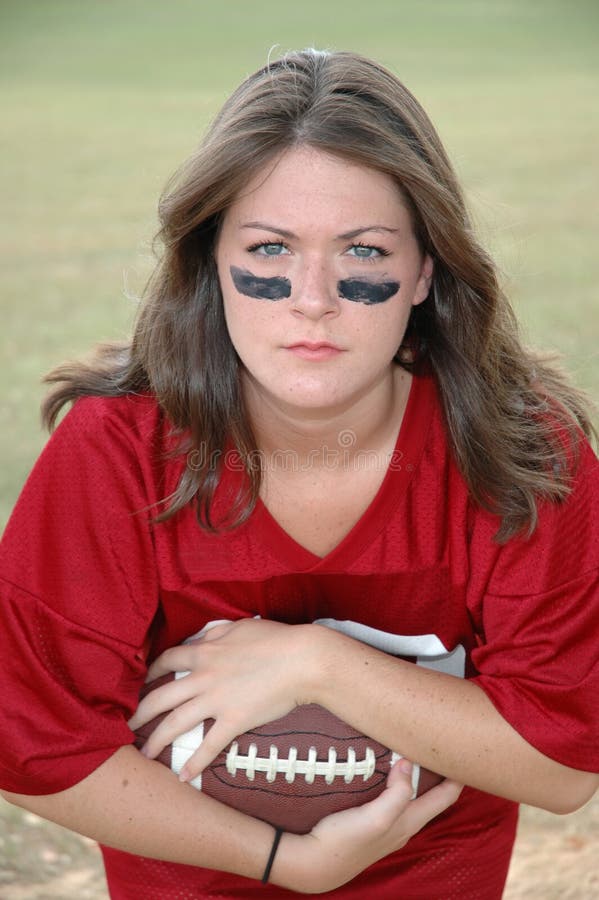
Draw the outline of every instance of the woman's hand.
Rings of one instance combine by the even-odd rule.
[[[306,626],[292,626],[266,620],[243,619],[235,622],[219,624],[209,629],[198,639],[165,651],[148,669],[148,682],[174,671],[190,671],[188,675],[168,683],[149,693],[141,702],[129,725],[134,730],[161,714],[170,710],[153,732],[142,751],[147,757],[154,758],[176,737],[206,719],[215,720],[198,750],[189,760],[181,773],[181,780],[192,780],[234,739],[248,730],[284,716],[296,706],[311,701],[300,693],[306,674],[306,656],[308,649]]]
[[[448,779],[411,802],[411,764],[402,759],[392,769],[389,775],[386,789],[374,800],[358,807],[328,816],[316,825],[308,835],[300,836],[287,833],[283,835],[271,873],[271,880],[275,883],[303,893],[324,893],[343,885],[378,860],[401,848],[432,819],[453,804],[458,798],[462,787]]]

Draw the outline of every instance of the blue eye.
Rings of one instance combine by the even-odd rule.
[[[253,245],[248,248],[248,252],[253,253],[256,255],[274,257],[284,255],[289,252],[288,248],[281,242],[261,242]]]
[[[389,255],[389,251],[383,248],[364,244],[354,244],[348,249],[348,253],[356,258],[366,260],[373,260],[379,257]]]

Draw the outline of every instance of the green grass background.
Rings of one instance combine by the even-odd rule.
[[[135,301],[150,270],[157,197],[168,175],[193,148],[208,121],[234,86],[265,61],[269,52],[307,46],[353,49],[377,58],[397,72],[430,112],[463,180],[484,240],[496,255],[531,342],[562,351],[577,383],[599,396],[597,286],[599,282],[597,152],[599,141],[599,5],[593,0],[409,0],[266,2],[262,0],[0,0],[0,86],[2,103],[0,189],[2,201],[0,290],[2,373],[0,388],[0,527],[4,521],[45,438],[38,421],[41,375],[62,359],[83,354],[95,341],[127,335],[135,312]]]

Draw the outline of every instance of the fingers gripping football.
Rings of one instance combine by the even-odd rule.
[[[286,864],[290,855],[300,874],[302,892],[323,893],[340,887],[376,861],[400,849],[426,824],[456,801],[462,787],[447,780],[442,782],[425,794],[411,802],[410,764],[403,760],[393,766],[389,775],[386,788],[377,798],[360,806],[327,816],[315,826],[309,834],[298,840],[296,835],[285,835],[281,850],[281,862]]]
[[[198,751],[191,756],[181,774],[183,780],[193,779],[237,736],[253,726],[264,724],[286,714],[298,704],[297,686],[301,681],[302,656],[299,638],[301,627],[260,620],[247,619],[232,623],[218,623],[193,641],[164,652],[148,669],[148,682],[177,672],[179,677],[145,695],[129,724],[134,731],[159,716],[163,716],[142,749],[146,756],[154,758],[179,735],[203,720],[213,719],[214,723]],[[281,641],[285,641],[286,653],[281,652]]]

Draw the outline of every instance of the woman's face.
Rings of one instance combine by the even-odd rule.
[[[284,410],[314,415],[317,411],[332,414],[346,408],[392,381],[395,365],[392,361],[402,341],[412,306],[421,303],[428,295],[433,261],[422,254],[414,236],[410,214],[394,181],[384,174],[307,147],[289,149],[250,183],[225,214],[215,251],[229,334],[242,364],[244,390],[253,410],[261,399]]]

